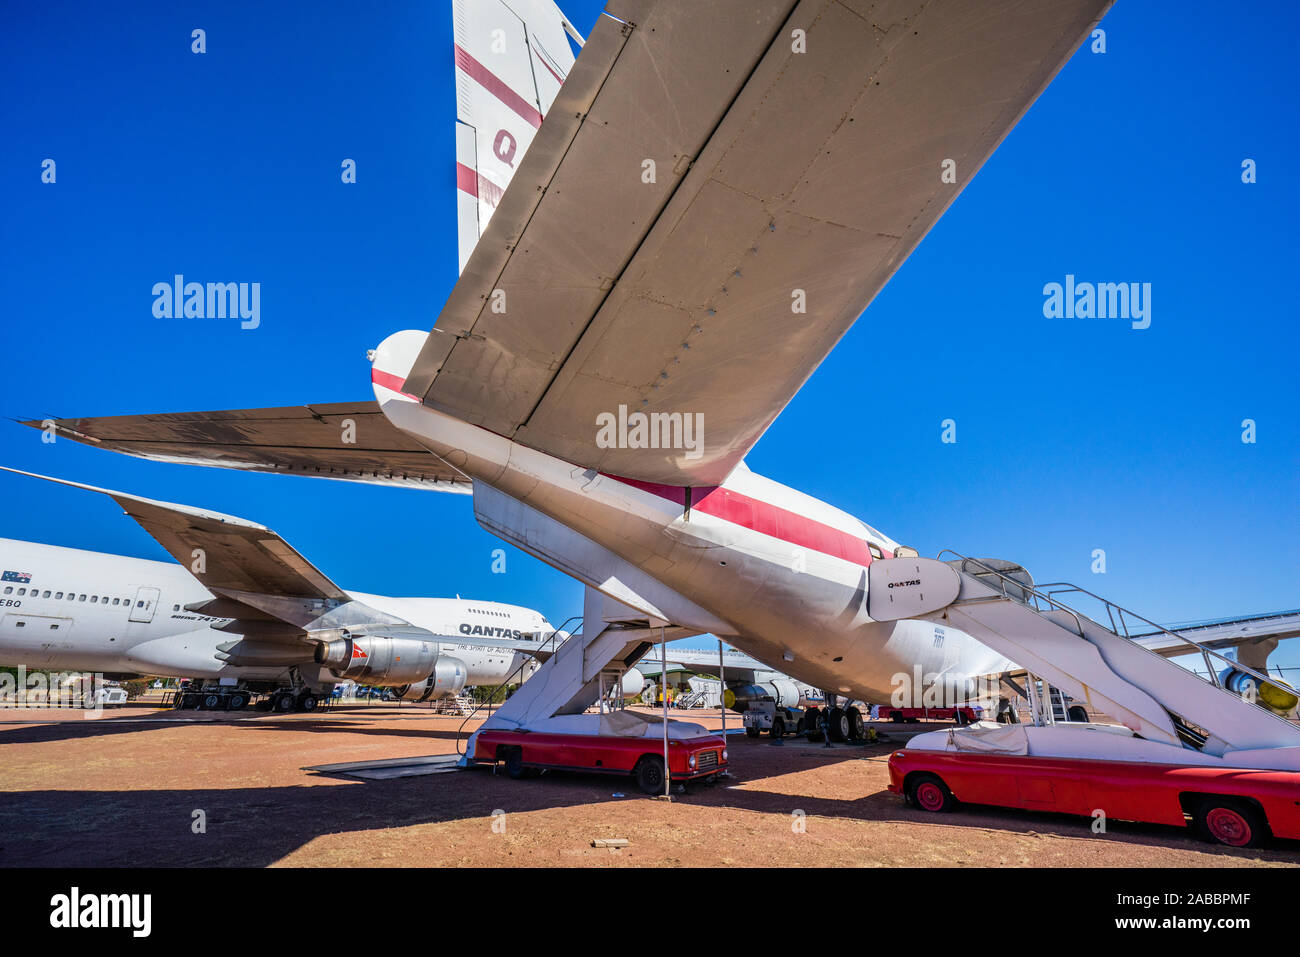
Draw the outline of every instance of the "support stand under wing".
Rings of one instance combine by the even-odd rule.
[[[564,641],[556,652],[496,711],[485,721],[469,740],[462,766],[475,754],[478,732],[490,729],[527,729],[531,723],[559,715],[580,714],[597,701],[603,686],[620,681],[623,673],[641,659],[652,644],[691,636],[698,632],[653,619],[588,587],[585,591],[583,629]]]

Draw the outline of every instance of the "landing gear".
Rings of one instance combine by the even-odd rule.
[[[248,704],[249,696],[246,692],[240,691],[236,691],[229,696],[227,700],[227,709],[231,711],[240,711]]]
[[[289,690],[276,692],[272,699],[272,711],[281,714],[288,713],[294,710],[296,706],[296,697],[293,691]]]
[[[830,741],[839,743],[847,740],[849,733],[849,723],[845,710],[837,706],[830,708],[827,717],[827,733]]]
[[[865,737],[865,723],[860,710],[855,707],[849,707],[845,713],[845,717],[848,732],[847,736],[848,740],[855,742],[862,741]]]
[[[821,727],[821,710],[816,707],[811,707],[807,709],[805,720],[805,733],[806,737],[809,742],[821,742],[824,736]]]
[[[320,703],[320,699],[317,695],[310,691],[305,691],[296,699],[296,706],[298,711],[306,713],[314,712]]]

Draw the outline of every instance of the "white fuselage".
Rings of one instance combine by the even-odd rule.
[[[25,666],[30,669],[254,680],[287,680],[289,665],[235,666],[216,658],[218,647],[240,637],[217,627],[230,622],[185,610],[215,597],[180,565],[0,538],[0,564],[8,580],[0,584],[0,665]],[[491,638],[514,638],[552,631],[541,614],[530,609],[493,602],[438,598],[400,598],[350,592],[356,601],[433,633],[442,654],[465,662],[468,685],[496,685],[516,669],[527,656],[520,651],[492,646]],[[303,665],[311,661],[309,646]]]
[[[585,470],[434,410],[376,383],[375,392],[388,419],[433,451],[473,478],[476,515],[485,527],[596,588],[630,603],[632,593],[653,616],[687,629],[718,634],[769,666],[826,691],[876,703],[888,702],[901,681],[940,675],[960,681],[1007,670],[1012,663],[958,630],[920,621],[876,622],[866,612],[867,568],[874,560],[893,556],[897,544],[841,510],[740,467],[718,488],[692,489],[689,509],[682,488],[635,482]]]

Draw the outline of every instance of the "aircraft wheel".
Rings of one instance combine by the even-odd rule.
[[[845,713],[848,729],[848,739],[852,741],[861,741],[865,736],[865,724],[860,710],[855,707],[850,707]]]
[[[665,773],[662,757],[654,755],[645,755],[638,762],[633,772],[637,784],[641,791],[648,795],[656,795],[664,793]]]
[[[1194,816],[1198,830],[1209,841],[1233,847],[1254,847],[1268,840],[1270,833],[1264,815],[1247,802],[1233,800],[1229,798],[1208,798],[1199,805]]]
[[[248,702],[248,696],[243,692],[236,692],[229,696],[227,704],[228,710],[235,711],[242,710]]]
[[[820,710],[816,707],[811,707],[806,711],[805,722],[805,734],[809,742],[820,742],[823,737],[820,727]]]
[[[828,711],[827,728],[829,739],[833,742],[842,742],[846,740],[848,729],[848,724],[844,710],[838,707],[833,707]]]
[[[202,700],[202,710],[217,710],[221,703],[221,696],[214,694],[206,694]]]
[[[287,713],[293,710],[295,705],[295,699],[292,692],[278,692],[273,699],[272,710],[278,713]]]
[[[780,739],[784,737],[785,733],[785,723],[783,719],[778,717],[774,719],[772,726],[769,733],[771,738],[776,739]]]
[[[910,776],[906,785],[907,798],[914,807],[929,812],[943,812],[952,811],[957,801],[942,780],[936,775],[928,773],[921,773]]]
[[[296,704],[297,710],[306,713],[315,712],[319,703],[319,699],[313,692],[307,692],[297,699]]]

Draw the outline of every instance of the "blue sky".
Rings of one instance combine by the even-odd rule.
[[[1296,376],[1297,71],[1292,46],[1300,15],[1290,3],[1252,3],[1232,17],[1210,3],[1121,3],[1106,17],[1107,53],[1076,55],[750,455],[751,468],[834,503],[931,556],[942,548],[1021,561],[1041,580],[1074,580],[1158,621],[1182,621],[1300,607],[1300,390]],[[370,398],[365,352],[397,328],[430,328],[456,278],[451,12],[447,2],[139,4],[129,14],[108,6],[14,0],[0,42],[0,203],[7,358],[0,412],[18,418],[286,405]],[[506,575],[491,574],[491,551],[503,545],[474,523],[466,497],[141,462],[63,442],[47,447],[32,430],[0,422],[0,463],[241,515],[271,525],[343,586],[379,593],[474,596],[536,606],[557,623],[582,609],[579,585],[510,547]],[[166,554],[106,498],[0,475],[0,535],[152,558]],[[262,282],[262,325],[154,319],[150,288],[174,275]],[[1136,332],[1120,321],[1044,319],[1042,287],[1069,274],[1081,280],[1152,283],[1152,327]],[[586,33],[602,5],[568,0],[564,11]],[[193,28],[207,30],[207,54],[189,52]],[[357,160],[358,183],[340,183],[342,159]],[[1241,183],[1242,159],[1258,162],[1258,183]],[[41,184],[41,161],[56,159],[57,183]],[[940,442],[942,420],[957,422],[957,443]],[[1257,421],[1257,443],[1241,442],[1244,418]],[[1096,548],[1106,550],[1106,575],[1089,571]],[[1274,659],[1300,665],[1300,648]]]

